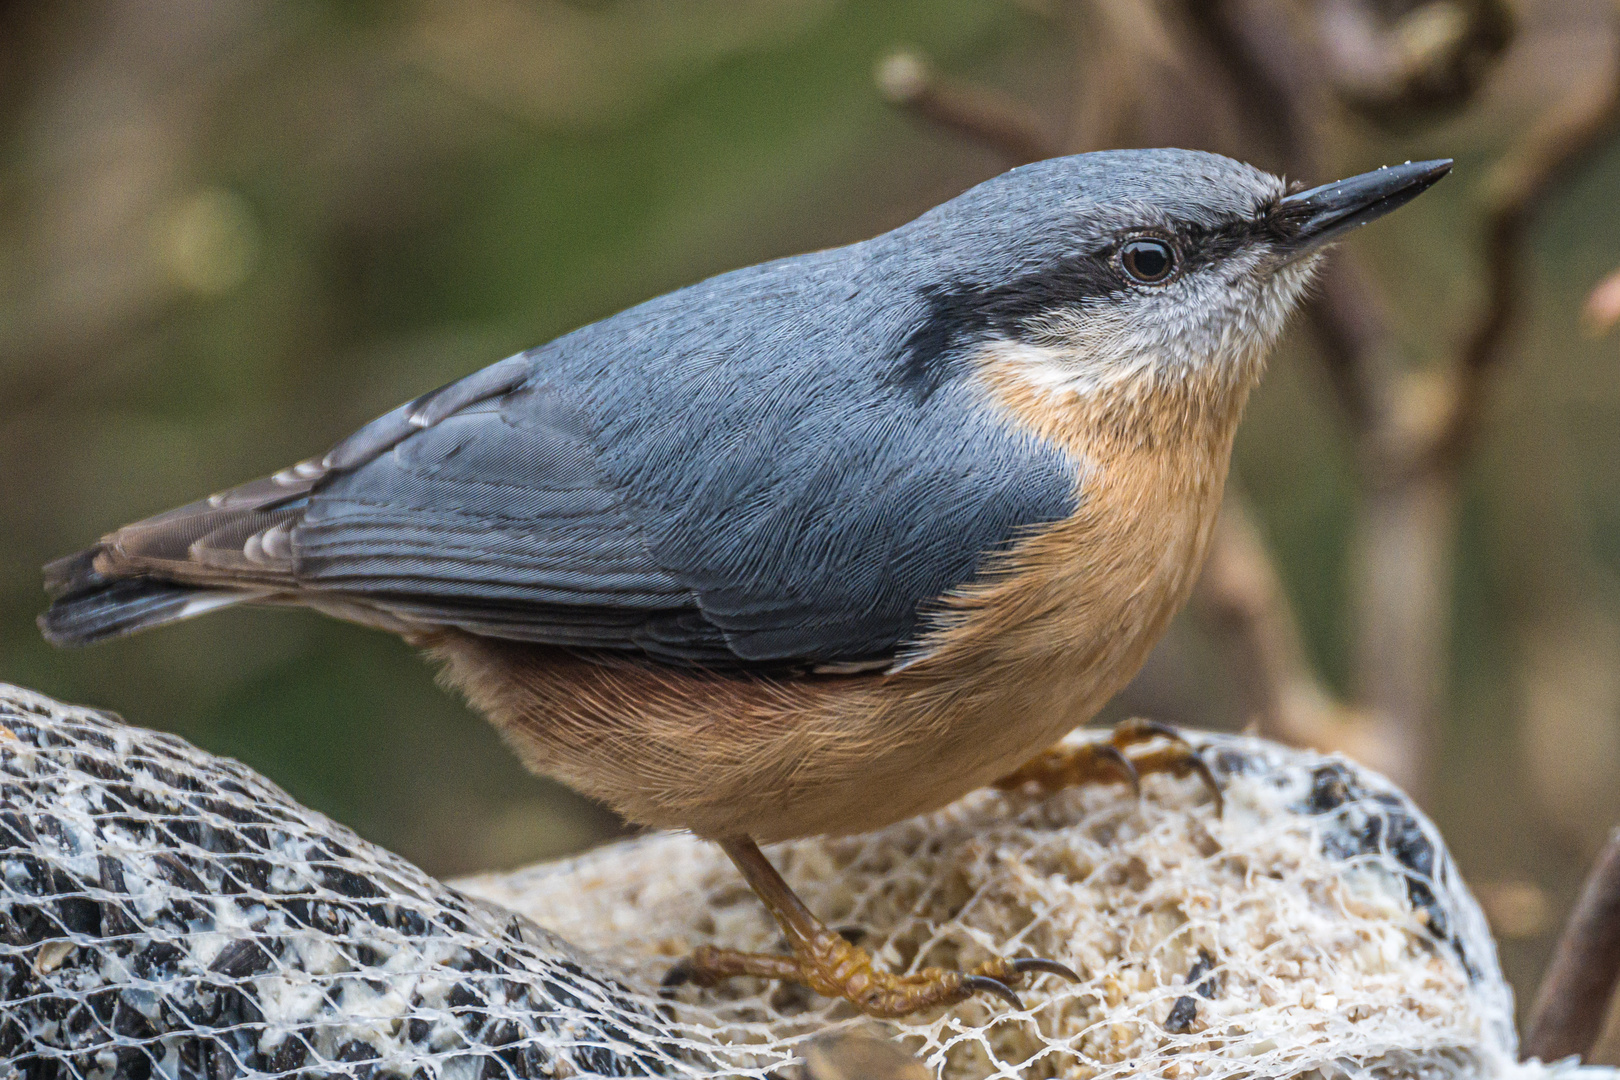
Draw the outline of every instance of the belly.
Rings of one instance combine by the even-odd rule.
[[[531,770],[556,778],[643,825],[688,829],[705,836],[747,835],[761,841],[863,831],[936,808],[1011,771],[1090,718],[1134,675],[1189,593],[1207,547],[1224,477],[1224,453],[1215,462],[1180,462],[1157,455],[1150,468],[1116,471],[1132,482],[1097,483],[1077,514],[1023,541],[981,578],[982,584],[949,600],[914,661],[895,674],[783,678],[707,673],[629,661],[595,663],[558,649],[445,632],[426,644],[446,665],[446,677],[489,717]]]
[[[898,674],[773,678],[677,670],[629,661],[598,664],[553,648],[446,633],[431,644],[449,678],[495,725],[531,770],[560,780],[642,825],[690,830],[708,837],[747,835],[764,842],[814,835],[858,833],[937,808],[1014,770],[1091,716],[1136,672],[1177,605],[1164,596],[1147,611],[1118,611],[1109,619],[1093,608],[1090,637],[1078,644],[1072,627],[1045,619],[1002,634],[998,650],[964,649],[960,634],[931,656]]]

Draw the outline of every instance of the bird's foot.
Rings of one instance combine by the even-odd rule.
[[[846,999],[870,1017],[899,1018],[928,1008],[958,1003],[980,992],[1001,998],[1017,1009],[1024,1007],[1014,989],[1035,973],[1050,973],[1079,983],[1078,974],[1056,961],[1035,958],[990,960],[969,973],[930,967],[911,974],[897,975],[878,968],[870,954],[835,931],[822,929],[803,942],[797,955],[762,954],[703,945],[669,971],[664,980],[666,988],[688,983],[709,987],[731,977],[750,976],[796,982],[823,996]]]
[[[1197,774],[1210,793],[1218,815],[1223,809],[1222,790],[1210,767],[1193,745],[1171,726],[1142,719],[1131,719],[1118,724],[1107,741],[1054,747],[997,781],[995,787],[1014,791],[1034,787],[1046,793],[1081,784],[1124,782],[1140,793],[1140,776],[1161,771],[1179,777]]]

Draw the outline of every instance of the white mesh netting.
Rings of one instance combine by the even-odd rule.
[[[1431,825],[1388,783],[1345,762],[1231,737],[1199,736],[1225,789],[1226,813],[1218,817],[1196,779],[1147,778],[1140,802],[1121,786],[1089,787],[1042,798],[980,792],[939,813],[855,839],[784,844],[770,853],[812,908],[895,967],[974,964],[992,954],[1051,956],[1083,974],[1080,986],[1045,975],[1023,991],[1025,1011],[978,1000],[904,1023],[878,1024],[800,990],[745,980],[662,999],[657,984],[671,962],[701,942],[767,950],[781,946],[762,909],[716,849],[686,836],[664,834],[608,847],[568,862],[445,885],[290,799],[244,766],[98,713],[0,686],[0,1077],[794,1077],[806,1038],[839,1027],[897,1035],[941,1077],[1492,1077],[1539,1067],[1515,1066],[1510,1002],[1486,927]]]

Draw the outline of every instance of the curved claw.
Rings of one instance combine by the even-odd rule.
[[[1224,796],[1223,791],[1210,766],[1198,750],[1189,748],[1188,765],[1200,778],[1210,791],[1216,815],[1221,818],[1224,814]]]
[[[1021,958],[1010,961],[1012,969],[1019,974],[1025,974],[1031,972],[1041,972],[1053,974],[1078,984],[1082,981],[1081,977],[1068,966],[1053,960],[1042,958]]]
[[[1000,998],[1017,1010],[1022,1011],[1024,1007],[1016,993],[1004,983],[988,976],[978,975],[968,975],[963,977],[960,985],[966,993],[982,992],[989,993]]]
[[[1137,717],[1118,725],[1109,745],[1116,749],[1144,741],[1153,737],[1160,737],[1185,748],[1185,757],[1177,771],[1179,775],[1186,775],[1187,770],[1196,773],[1210,792],[1217,817],[1224,815],[1224,798],[1222,789],[1211,768],[1198,749],[1192,745],[1177,728],[1159,721]]]
[[[1129,785],[1135,798],[1141,798],[1141,784],[1139,772],[1122,750],[1108,742],[1095,745],[1095,752],[1099,758],[1107,760]]]

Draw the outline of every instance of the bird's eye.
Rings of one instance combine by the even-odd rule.
[[[1171,245],[1162,240],[1149,237],[1139,237],[1126,242],[1119,248],[1119,259],[1122,268],[1131,279],[1141,284],[1157,284],[1168,280],[1174,272],[1176,264],[1176,254]]]

